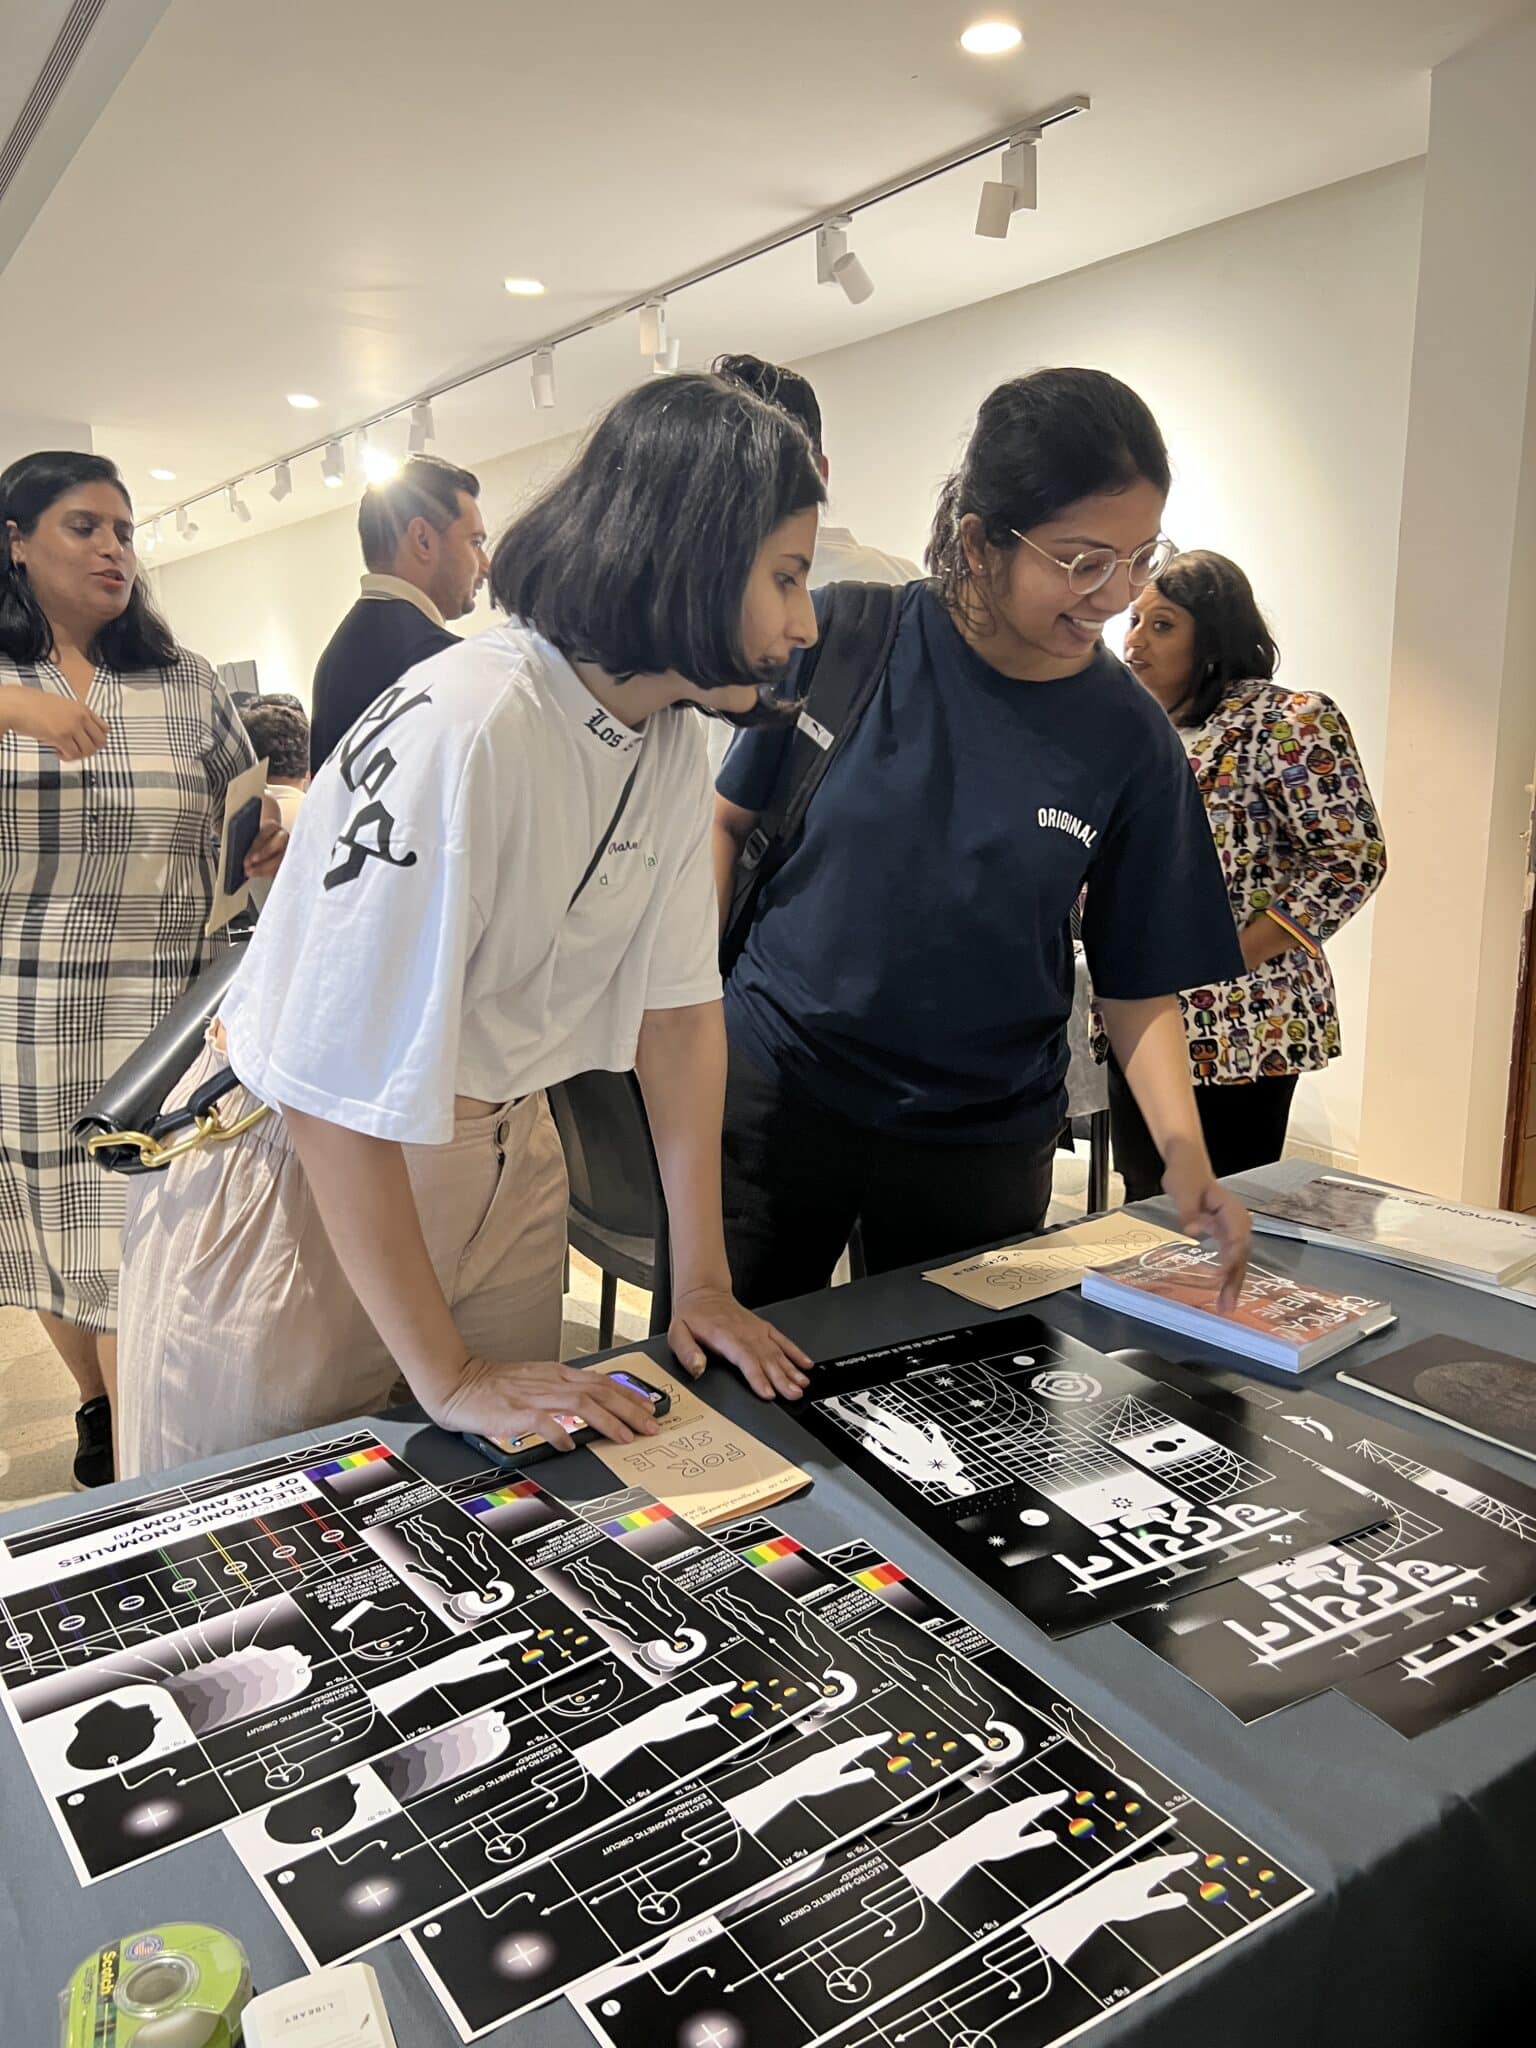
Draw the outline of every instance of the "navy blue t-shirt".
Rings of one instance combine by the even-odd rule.
[[[1245,971],[1209,825],[1181,742],[1158,702],[1103,648],[1079,674],[1049,682],[1005,678],[965,643],[929,585],[908,586],[886,676],[819,787],[794,854],[762,888],[753,925],[725,991],[728,1032],[749,1060],[779,1072],[796,1092],[863,1125],[932,1141],[1024,1142],[1045,1137],[1063,1121],[1073,980],[1069,912],[1086,881],[1083,939],[1096,993],[1130,1001],[1231,979]],[[789,735],[768,727],[740,733],[716,781],[720,795],[753,812],[767,804]]]

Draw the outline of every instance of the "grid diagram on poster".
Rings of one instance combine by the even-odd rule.
[[[1329,1474],[1278,1455],[1246,1421],[1171,1393],[1159,1381],[1023,1317],[873,1351],[817,1367],[817,1397],[801,1402],[797,1417],[897,1506],[1049,1633],[1058,1636],[1193,1593],[1274,1560],[1363,1529],[1382,1519],[1379,1505]]]
[[[1069,1775],[1098,1771],[1110,1781],[1097,1799],[1074,1796],[1067,1807],[1084,1839],[1107,1829],[1103,1861],[1053,1893],[1040,1834],[1050,1826],[1050,1809],[1010,1813],[1006,1777],[976,1796],[959,1787],[873,1838],[803,1867],[799,1876],[700,1924],[666,1947],[594,1976],[571,1993],[595,2037],[618,2048],[661,2037],[691,2048],[809,2048],[817,2041],[898,2045],[911,2026],[940,2048],[969,2038],[962,2011],[978,2013],[977,2043],[1056,2042],[1304,1902],[1310,1889],[1275,1858],[1177,1786],[867,1545],[840,1546],[828,1559],[912,1626],[1009,1689],[1071,1742]],[[1113,1831],[1132,1807],[1159,1815],[1145,1837],[1126,1846]]]
[[[10,1539],[0,1560],[0,1697],[79,1880],[89,1883],[326,1779],[462,1712],[470,1696],[512,1701],[603,1657],[604,1639],[533,1576],[502,1542],[366,1435],[266,1459],[196,1486]]]
[[[338,1963],[451,1903],[470,1900],[452,1926],[504,1928],[506,1913],[537,1898],[540,1912],[579,1907],[547,1922],[538,1957],[512,1987],[492,1985],[504,2016],[554,1995],[575,1975],[672,1925],[897,1812],[960,1774],[1010,1765],[1059,1738],[1056,1731],[777,1530],[760,1544],[724,1546],[634,1493],[583,1504],[594,1540],[624,1521],[645,1533],[649,1569],[659,1554],[658,1529],[675,1562],[673,1593],[727,1623],[745,1655],[783,1660],[797,1694],[792,1710],[738,1711],[753,1695],[717,1703],[703,1684],[672,1681],[631,1701],[598,1699],[587,1674],[530,1702],[521,1728],[492,1730],[487,1755],[471,1753],[456,1729],[454,1754],[427,1777],[418,1744],[355,1774],[356,1795],[339,1814],[297,1798],[230,1831],[235,1848],[309,1962]],[[612,1900],[610,1912],[592,1917],[593,1883]],[[568,1561],[584,1552],[570,1532],[559,1546]],[[596,1873],[621,1873],[604,1889]]]

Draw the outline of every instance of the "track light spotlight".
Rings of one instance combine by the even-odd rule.
[[[288,461],[284,460],[276,464],[274,470],[274,480],[270,490],[270,495],[276,502],[282,502],[292,491],[291,467]]]
[[[333,439],[326,446],[322,456],[322,475],[325,485],[330,488],[339,488],[344,483],[346,466],[344,449],[340,439]]]
[[[659,299],[650,299],[641,306],[639,316],[639,345],[641,355],[654,359],[665,352],[667,345],[667,320],[665,303]]]
[[[435,426],[430,402],[424,401],[412,406],[408,439],[408,453],[416,456],[425,452],[428,444],[435,436]]]
[[[552,409],[556,401],[554,354],[553,349],[546,348],[536,351],[532,358],[530,384],[532,403],[535,409],[542,410]]]
[[[1012,216],[1018,210],[1033,210],[1038,204],[1038,163],[1036,149],[1040,131],[1035,129],[1012,140],[1003,153],[999,179],[983,183],[974,231],[980,237],[1001,239],[1007,236]]]

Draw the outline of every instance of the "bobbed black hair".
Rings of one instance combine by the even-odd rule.
[[[1106,372],[1077,368],[1048,368],[1016,377],[996,387],[982,403],[961,464],[942,486],[926,554],[927,564],[952,610],[964,607],[970,597],[970,574],[961,538],[961,521],[970,513],[979,518],[987,543],[1007,555],[1019,545],[1014,536],[1042,526],[1085,497],[1122,491],[1144,479],[1165,494],[1172,480],[1167,451],[1153,414],[1136,392]]]
[[[749,353],[721,354],[712,365],[715,374],[740,385],[768,402],[779,406],[799,422],[806,432],[816,454],[821,456],[823,428],[821,409],[813,386],[802,374]]]
[[[1175,712],[1175,724],[1192,727],[1205,723],[1230,687],[1247,680],[1271,681],[1279,666],[1280,652],[1243,570],[1230,559],[1211,551],[1193,550],[1175,556],[1142,598],[1154,591],[1189,613],[1194,627],[1191,691]]]
[[[759,683],[742,641],[742,607],[750,571],[765,540],[785,519],[824,502],[825,493],[806,433],[786,412],[716,375],[690,374],[647,381],[622,397],[605,413],[565,472],[507,526],[493,553],[490,583],[496,604],[541,632],[570,659],[591,661],[615,677],[675,671],[704,689]]]
[[[0,473],[0,653],[21,664],[47,660],[54,648],[54,632],[32,588],[24,567],[13,560],[7,521],[22,535],[31,535],[43,514],[66,493],[87,483],[104,482],[120,492],[131,519],[132,504],[116,465],[105,457],[76,451],[44,450],[21,457]],[[87,652],[96,663],[117,673],[172,666],[179,656],[173,632],[148,599],[141,577],[135,576],[125,610],[101,627]]]

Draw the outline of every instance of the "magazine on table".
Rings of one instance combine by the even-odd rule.
[[[1163,1245],[1086,1275],[1080,1286],[1085,1299],[1286,1371],[1300,1373],[1393,1323],[1396,1315],[1387,1303],[1368,1296],[1339,1294],[1250,1263],[1236,1308],[1225,1312],[1217,1306],[1223,1278],[1218,1253],[1190,1243]]]
[[[1460,1204],[1415,1191],[1377,1185],[1337,1175],[1321,1175],[1294,1188],[1274,1191],[1255,1182],[1240,1189],[1253,1210],[1254,1229],[1325,1245],[1480,1287],[1536,1295],[1536,1217]]]

